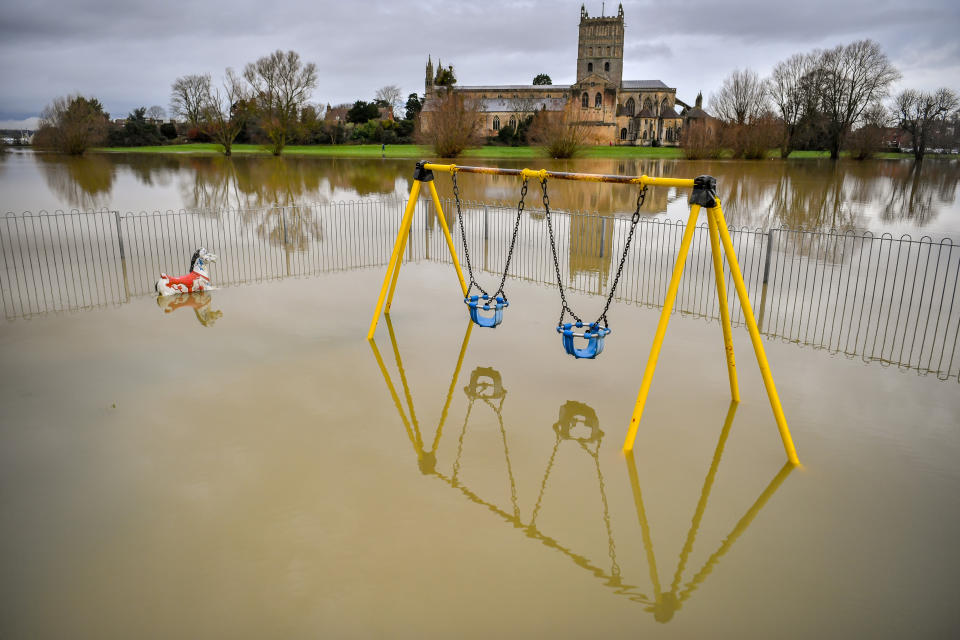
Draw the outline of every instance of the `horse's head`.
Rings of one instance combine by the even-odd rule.
[[[206,264],[216,262],[219,257],[215,254],[208,252],[205,248],[201,247],[196,250],[191,259],[190,271],[200,268],[201,269],[205,268]]]

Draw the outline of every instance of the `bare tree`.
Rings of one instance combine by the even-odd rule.
[[[777,64],[768,83],[768,93],[778,115],[783,122],[783,135],[781,143],[781,157],[787,157],[795,148],[795,137],[804,116],[808,116],[815,107],[815,99],[811,101],[811,89],[815,98],[820,93],[816,88],[820,76],[819,69],[819,51],[807,54],[796,54]]]
[[[508,101],[509,110],[516,116],[517,126],[528,118],[536,114],[539,102],[538,98],[518,93],[513,95]]]
[[[480,135],[483,119],[480,104],[475,100],[466,98],[453,90],[445,90],[427,104],[421,114],[421,130],[417,136],[419,143],[431,146],[438,157],[455,157],[468,147],[477,145],[480,141]]]
[[[145,115],[148,119],[158,120],[162,121],[165,117],[166,113],[165,109],[159,105],[153,105],[146,110]]]
[[[838,158],[845,138],[855,124],[860,122],[866,110],[888,95],[890,85],[901,76],[877,43],[868,39],[820,52],[820,66],[823,70],[822,107],[829,122],[827,134],[831,158]]]
[[[55,98],[41,113],[39,127],[34,137],[34,145],[40,148],[52,149],[73,155],[81,155],[90,147],[99,144],[105,140],[108,126],[108,115],[103,111],[101,103],[96,99],[75,95]]]
[[[767,87],[766,82],[762,80],[756,72],[750,69],[736,69],[728,76],[724,80],[719,91],[711,97],[711,107],[718,118],[729,124],[743,125],[751,122],[768,111]]]
[[[375,95],[375,101],[386,105],[390,107],[395,117],[398,112],[404,104],[401,89],[395,85],[389,85],[379,88]]]
[[[317,73],[315,63],[302,63],[299,54],[293,51],[283,52],[279,50],[246,65],[243,76],[252,88],[257,104],[260,124],[270,140],[272,153],[279,156],[298,122],[298,117],[301,109],[308,101],[317,83]]]
[[[216,143],[222,146],[224,155],[231,156],[233,143],[249,117],[250,101],[250,94],[243,81],[231,68],[227,68],[222,88],[209,90],[202,103],[202,129]]]
[[[182,118],[192,127],[199,127],[201,122],[204,103],[211,90],[211,76],[207,74],[197,74],[178,77],[171,86],[171,100],[170,109],[173,116]]]
[[[914,156],[916,161],[921,161],[937,130],[943,128],[947,118],[957,110],[960,105],[960,99],[955,92],[947,88],[941,88],[934,93],[906,90],[897,95],[894,106],[895,116],[899,122],[899,126],[911,135]]]
[[[548,157],[555,158],[572,158],[582,149],[587,136],[586,128],[581,122],[570,117],[569,112],[548,112],[544,109],[537,111],[530,126],[528,137],[533,144],[541,146]]]

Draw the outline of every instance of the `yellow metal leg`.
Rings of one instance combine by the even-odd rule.
[[[723,333],[732,402],[739,402],[740,398],[736,370],[734,350],[732,340],[732,330],[724,278],[724,274],[716,218],[708,212],[709,230],[717,291],[719,303],[721,324]]]
[[[455,249],[454,243],[448,226],[445,217],[434,182],[430,180],[429,185],[430,194],[437,212],[438,217],[444,233],[446,241],[457,275],[464,297],[466,297],[468,290],[458,258]]]
[[[692,239],[700,209],[700,205],[692,205],[665,300],[638,395],[637,400],[623,448],[624,452],[632,451],[638,428],[666,330],[678,290],[688,252]]]
[[[401,229],[401,244],[396,258],[391,282],[385,304],[384,313],[389,314],[403,259],[403,257],[410,234],[410,230],[412,226],[413,215],[415,212],[417,199],[414,199],[412,208],[408,205],[410,209],[410,216],[404,216],[405,228]],[[414,182],[420,184],[418,180]]]
[[[794,465],[800,465],[795,449],[776,389],[762,343],[760,333],[753,314],[746,289],[719,201],[708,213],[715,218],[736,289],[764,383],[789,462]]]
[[[393,279],[395,283],[394,272],[399,270],[399,262],[402,258],[402,253],[406,236],[409,232],[410,224],[419,194],[421,183],[415,180],[412,187],[398,234],[379,295],[367,337],[368,341],[373,338],[384,303],[388,287]]]

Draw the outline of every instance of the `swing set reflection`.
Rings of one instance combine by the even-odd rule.
[[[430,447],[426,448],[392,323],[389,314],[385,316],[395,363],[402,389],[402,400],[374,339],[369,342],[380,371],[414,451],[420,472],[437,478],[462,494],[470,501],[483,506],[514,528],[523,530],[525,535],[562,554],[592,574],[615,593],[641,605],[660,623],[668,622],[712,572],[719,561],[745,531],[796,466],[787,461],[702,566],[684,585],[683,578],[707,505],[738,404],[731,401],[669,589],[665,590],[661,582],[633,452],[626,453],[626,465],[653,591],[651,595],[624,581],[617,557],[604,477],[600,466],[599,449],[604,435],[596,411],[584,403],[569,400],[561,406],[557,422],[553,426],[555,440],[530,517],[525,521],[521,512],[517,489],[502,412],[507,393],[500,372],[490,367],[475,367],[464,390],[468,402],[451,472],[447,474],[438,469],[437,454],[471,335],[473,322],[468,322],[440,416]],[[592,458],[597,475],[610,561],[610,569],[602,568],[588,558],[541,531],[537,524],[547,487],[560,447],[565,443],[573,443]],[[490,409],[496,417],[504,454],[511,498],[509,510],[495,504],[466,485],[460,477],[465,437],[474,407],[478,401]]]

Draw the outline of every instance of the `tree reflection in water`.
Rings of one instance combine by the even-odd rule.
[[[81,157],[42,153],[36,156],[50,190],[70,208],[85,210],[103,208],[109,205],[115,177],[116,165],[108,156],[92,154],[85,157]]]
[[[915,169],[913,161],[852,161],[804,160],[755,162],[722,160],[696,161],[659,159],[483,160],[462,159],[461,164],[538,168],[606,174],[690,177],[705,174],[715,175],[729,224],[763,229],[783,226],[813,230],[886,230],[893,226],[928,227],[945,211],[957,212],[958,161],[930,159]],[[404,198],[411,187],[413,160],[403,160],[258,156],[225,158],[217,155],[91,154],[81,158],[35,154],[51,191],[70,207],[86,209],[108,206],[118,176],[128,172],[142,185],[158,192],[147,208],[195,210],[259,209],[351,200],[364,197]],[[630,215],[636,202],[635,186],[555,181],[550,184],[551,206],[558,210]],[[466,201],[516,206],[521,182],[515,177],[470,175],[460,181],[461,197]],[[685,217],[687,195],[682,189],[651,189],[642,208],[643,214]],[[525,207],[534,219],[543,216],[540,191],[531,188]],[[435,183],[442,198],[453,198],[450,176],[438,174]],[[253,217],[261,233],[275,234],[282,224]],[[177,203],[162,203],[167,189],[179,192]]]

